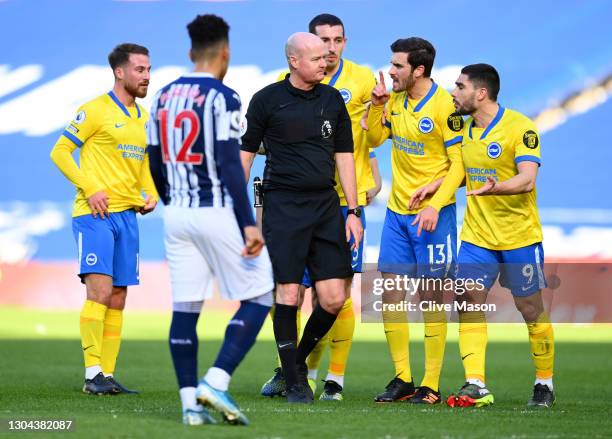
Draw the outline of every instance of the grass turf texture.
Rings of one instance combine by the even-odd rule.
[[[170,316],[159,313],[126,313],[124,339],[116,377],[125,385],[141,390],[142,395],[93,397],[82,394],[82,357],[79,342],[75,337],[78,330],[78,312],[47,312],[7,308],[0,311],[0,419],[74,419],[75,432],[43,435],[56,437],[168,437],[179,434],[183,437],[315,438],[400,438],[427,437],[464,438],[483,437],[546,438],[569,437],[609,437],[612,425],[610,403],[612,392],[609,376],[612,365],[612,332],[610,326],[578,326],[560,325],[556,327],[557,349],[555,381],[557,404],[552,410],[528,410],[525,405],[532,391],[533,372],[524,325],[491,325],[487,363],[488,385],[496,398],[496,405],[483,409],[451,409],[445,406],[425,407],[406,404],[376,405],[372,397],[384,388],[393,373],[381,325],[358,324],[346,381],[345,400],[340,403],[315,401],[311,406],[289,406],[281,398],[269,399],[259,396],[260,385],[270,377],[275,361],[270,323],[266,324],[257,344],[237,371],[231,385],[231,392],[253,424],[249,427],[217,426],[186,427],[180,424],[180,405],[166,338]],[[214,360],[229,314],[204,313],[200,323],[200,374]],[[456,339],[456,325],[450,325],[441,389],[444,397],[464,383]],[[422,375],[423,362],[422,325],[411,325],[411,362],[417,381]],[[323,363],[320,375],[326,374]]]

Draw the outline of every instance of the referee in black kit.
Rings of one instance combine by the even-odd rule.
[[[345,281],[352,277],[351,254],[348,243],[350,236],[354,236],[354,246],[358,246],[363,234],[357,198],[351,122],[341,95],[335,88],[320,83],[325,74],[327,49],[319,37],[309,33],[299,32],[289,37],[285,49],[290,72],[285,80],[267,86],[253,96],[246,114],[247,129],[242,139],[241,157],[247,180],[255,156],[262,141],[266,151],[266,164],[264,178],[263,232],[272,262],[277,289],[273,328],[286,382],[288,402],[313,403],[313,394],[307,383],[306,358],[318,342],[331,328],[346,298]],[[306,325],[300,343],[297,347],[296,315],[298,307],[298,290],[306,265],[316,287],[319,301]],[[346,225],[342,216],[338,196],[334,188],[336,166],[349,208]]]

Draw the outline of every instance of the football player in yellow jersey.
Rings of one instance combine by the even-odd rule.
[[[150,76],[149,50],[136,44],[121,44],[113,49],[108,58],[115,78],[113,90],[88,102],[80,107],[75,118],[65,129],[51,152],[51,158],[60,170],[75,186],[77,191],[73,211],[73,232],[78,245],[79,276],[86,287],[86,300],[80,315],[80,331],[86,371],[83,391],[90,394],[137,393],[122,386],[113,376],[119,351],[123,314],[128,286],[139,284],[139,242],[136,212],[146,214],[155,208],[158,197],[149,171],[145,127],[149,115],[134,99],[146,97]],[[80,151],[80,167],[75,161],[72,154],[78,147]]]
[[[373,171],[378,175],[378,169],[372,170],[372,163],[377,166],[376,158],[370,159],[370,151],[365,132],[361,128],[359,123],[366,110],[366,106],[369,102],[372,88],[377,83],[371,69],[341,57],[347,41],[342,21],[336,16],[329,14],[320,14],[312,19],[309,24],[309,32],[319,36],[328,48],[326,76],[322,82],[338,89],[345,102],[352,123],[352,127],[360,219],[365,230],[366,224],[365,207],[380,189],[375,182]],[[347,299],[332,328],[326,336],[320,341],[307,360],[309,382],[312,387],[316,387],[316,378],[320,361],[328,342],[330,347],[330,362],[323,390],[320,396],[321,400],[342,400],[342,393],[344,385],[344,376],[350,350],[355,324],[353,305],[350,296],[351,282],[347,286]],[[274,376],[263,385],[261,392],[263,396],[275,396],[283,391],[282,371],[277,367]],[[359,247],[353,251],[351,265],[355,273],[362,272],[364,241],[362,240]],[[343,214],[346,218],[348,206],[336,171],[336,190],[339,196]],[[302,299],[305,289],[312,286],[307,270],[300,289]],[[313,307],[316,302],[316,292],[313,288]],[[286,73],[281,73],[279,80],[284,79]]]
[[[460,152],[462,119],[456,115],[450,94],[430,79],[435,56],[435,48],[425,39],[413,37],[398,40],[391,45],[392,56],[389,74],[393,81],[393,92],[389,95],[381,71],[379,84],[372,90],[372,102],[367,119],[369,143],[376,146],[381,144],[388,138],[392,138],[392,187],[382,233],[378,268],[386,279],[404,277],[439,280],[452,279],[456,257],[456,218],[455,193],[465,176]],[[382,309],[385,332],[396,374],[383,392],[375,397],[375,401],[382,403],[405,400],[415,403],[436,404],[440,402],[439,379],[443,360],[447,329],[446,314],[430,306],[423,311],[425,325],[425,373],[420,386],[415,388],[410,368],[409,353],[409,331],[406,313],[392,310],[391,305],[400,303],[406,298],[406,290],[394,289],[383,293],[383,302],[387,309]],[[434,282],[422,282],[418,292],[422,301],[439,303],[442,299],[442,281]],[[433,197],[425,197],[421,203],[410,200],[433,184],[441,179],[441,186]]]
[[[511,290],[517,308],[527,324],[531,350],[536,376],[530,407],[551,407],[555,399],[553,389],[554,338],[552,325],[543,305],[541,289],[546,287],[543,269],[542,231],[536,204],[536,179],[540,162],[540,140],[535,124],[522,114],[503,107],[496,102],[501,82],[497,71],[488,64],[476,64],[463,67],[452,95],[459,114],[469,115],[463,133],[462,153],[466,174],[467,206],[461,234],[457,279],[473,279],[482,284],[461,296],[460,304],[483,304],[486,300],[486,293],[499,276],[501,285]],[[487,340],[487,329],[484,312],[467,310],[459,312],[460,322],[459,346],[467,381],[458,393],[448,398],[447,403],[452,406],[482,406],[492,404],[495,399],[485,386],[485,355]]]

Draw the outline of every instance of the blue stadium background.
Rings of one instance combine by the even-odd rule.
[[[502,78],[501,103],[531,116],[560,105],[567,97],[593,86],[612,74],[612,1],[536,1],[491,2],[483,0],[436,2],[345,1],[337,2],[252,1],[211,2],[187,1],[44,1],[30,2],[11,0],[0,3],[0,263],[17,263],[28,260],[69,261],[76,255],[70,229],[70,211],[73,189],[49,160],[49,152],[65,123],[71,119],[78,104],[111,88],[112,78],[105,59],[112,46],[125,41],[137,42],[151,48],[154,85],[161,86],[160,80],[190,66],[186,55],[189,47],[185,26],[197,13],[218,13],[231,24],[232,68],[226,82],[247,95],[271,81],[278,70],[284,68],[283,45],[289,33],[305,29],[310,18],[321,12],[332,12],[343,19],[349,41],[344,56],[377,69],[388,69],[389,45],[397,38],[415,35],[429,39],[437,48],[435,79],[448,84],[462,65],[484,61],[497,66]],[[612,198],[609,187],[612,158],[612,136],[609,126],[612,116],[612,101],[607,90],[599,95],[599,104],[573,116],[542,135],[543,163],[538,182],[538,197],[549,255],[565,257],[612,257]],[[141,220],[142,258],[149,260],[163,260],[163,248],[160,211]],[[385,208],[384,195],[369,209],[368,245],[377,247]],[[377,152],[387,191],[391,178],[389,145],[383,145]],[[257,171],[260,175],[264,160],[256,161]],[[458,196],[458,205],[465,205],[465,196]]]

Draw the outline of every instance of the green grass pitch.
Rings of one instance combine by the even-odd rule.
[[[0,311],[0,418],[6,425],[7,419],[73,419],[75,428],[71,433],[32,433],[32,437],[126,438],[130,437],[281,438],[495,438],[611,437],[612,421],[610,376],[612,369],[612,326],[557,325],[555,387],[558,402],[552,410],[526,410],[533,383],[533,371],[524,325],[491,325],[487,362],[487,384],[497,399],[494,406],[482,409],[451,409],[445,406],[424,407],[405,404],[375,405],[373,397],[394,375],[380,324],[358,324],[346,379],[345,400],[340,403],[315,401],[313,406],[289,406],[280,398],[269,399],[259,396],[260,386],[271,374],[275,361],[270,322],[266,325],[257,343],[233,378],[230,390],[251,421],[252,426],[238,427],[226,425],[187,427],[180,424],[180,405],[166,338],[169,325],[169,313],[126,313],[123,344],[116,377],[128,386],[141,389],[142,395],[94,397],[82,394],[82,356],[78,339],[78,312],[52,312],[5,308]],[[200,322],[200,372],[210,365],[216,354],[229,314],[203,312]],[[456,325],[450,325],[441,389],[445,396],[464,382],[457,346]],[[422,376],[423,360],[422,329],[416,324],[411,326],[411,364],[417,381]],[[320,375],[324,377],[326,364],[322,364]],[[20,433],[15,437],[27,437],[28,433]]]

